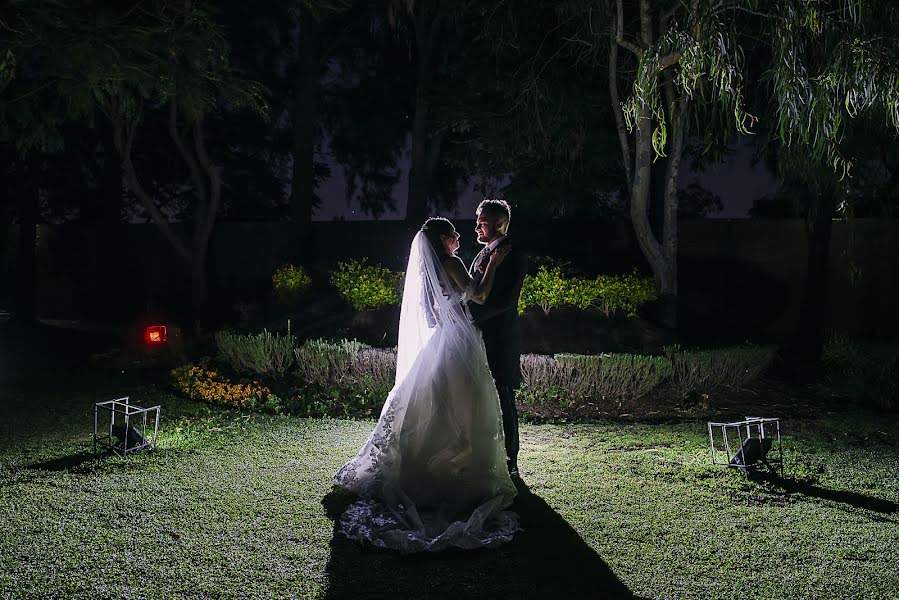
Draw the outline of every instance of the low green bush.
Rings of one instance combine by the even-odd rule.
[[[303,267],[290,264],[285,264],[276,270],[272,276],[272,283],[275,300],[280,304],[285,305],[290,305],[295,304],[302,294],[306,292],[310,287],[312,283],[312,279]]]
[[[254,374],[275,377],[283,376],[293,363],[296,341],[290,332],[290,326],[288,322],[288,332],[283,335],[265,330],[257,334],[241,334],[228,331],[220,331],[214,334],[218,350],[218,358],[239,374]]]
[[[565,410],[571,403],[571,394],[557,383],[563,378],[559,376],[560,367],[553,357],[539,354],[524,354],[520,359],[522,378],[522,386],[515,395],[517,399],[527,405],[541,407],[551,407]]]
[[[523,282],[519,298],[518,307],[519,315],[529,306],[538,306],[548,315],[553,308],[565,305],[573,305],[583,309],[593,305],[599,293],[599,288],[593,280],[576,277],[566,277],[559,266],[540,266],[536,274],[526,276]]]
[[[641,277],[636,270],[628,275],[604,276],[597,276],[596,283],[598,288],[599,304],[601,309],[607,317],[617,311],[623,311],[629,317],[634,317],[638,308],[647,303],[657,300],[655,283],[653,277]]]
[[[671,381],[674,392],[681,397],[727,387],[739,387],[755,379],[770,365],[777,353],[777,345],[744,345],[710,350],[685,350],[678,346],[669,347],[665,349],[670,359],[672,371]]]
[[[536,274],[526,276],[523,282],[518,305],[518,310],[521,315],[528,306],[538,306],[548,315],[553,308],[568,305],[583,309],[598,305],[607,317],[621,310],[629,317],[634,317],[638,308],[657,299],[654,281],[651,277],[641,277],[635,270],[632,274],[610,276],[600,275],[594,279],[566,276],[559,266],[540,266]]]
[[[337,289],[340,296],[350,304],[355,310],[361,310],[399,304],[400,299],[400,288],[405,273],[395,271],[379,266],[366,264],[366,259],[360,261],[339,262],[330,275],[330,281]]]
[[[858,402],[864,402],[885,410],[895,409],[899,400],[899,349],[886,347],[878,348],[858,342],[846,334],[835,332],[830,336],[822,349],[822,362],[827,373],[826,382],[838,392]]]

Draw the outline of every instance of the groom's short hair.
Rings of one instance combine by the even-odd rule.
[[[511,207],[505,200],[496,198],[485,198],[478,206],[476,210],[476,215],[479,215],[485,211],[502,218],[505,222],[503,229],[507,229],[511,218]]]

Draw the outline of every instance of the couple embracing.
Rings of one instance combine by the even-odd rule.
[[[477,241],[485,246],[468,269],[456,255],[460,236],[450,221],[438,217],[427,220],[412,242],[406,275],[399,327],[396,380],[371,435],[355,458],[344,465],[333,478],[335,486],[357,493],[360,498],[341,516],[340,531],[352,539],[403,552],[435,551],[450,547],[469,548],[492,547],[509,541],[519,528],[517,515],[507,510],[517,492],[512,477],[517,477],[518,421],[514,397],[520,381],[520,336],[516,306],[527,263],[525,255],[506,236],[510,220],[510,206],[503,200],[486,199],[477,207]]]

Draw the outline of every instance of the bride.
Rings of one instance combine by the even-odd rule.
[[[505,511],[517,493],[507,469],[500,406],[480,334],[468,318],[467,301],[483,303],[492,289],[495,271],[508,251],[495,251],[479,285],[474,283],[458,256],[459,236],[450,220],[430,217],[415,236],[411,246],[401,310],[395,386],[388,395],[377,424],[356,457],[341,467],[334,477],[334,484],[361,496],[341,517],[340,529],[348,538],[403,552],[434,551],[453,546],[466,549],[496,546],[510,540],[519,528],[516,514]]]

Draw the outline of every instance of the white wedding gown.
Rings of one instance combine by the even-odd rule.
[[[340,531],[351,539],[405,552],[434,551],[453,546],[466,549],[497,546],[510,540],[519,528],[516,514],[506,511],[517,491],[507,471],[500,406],[479,331],[470,323],[464,304],[467,294],[454,292],[425,234],[418,233],[412,244],[401,312],[396,382],[385,403],[376,426],[356,457],[336,472],[333,484],[361,496],[341,517]]]

